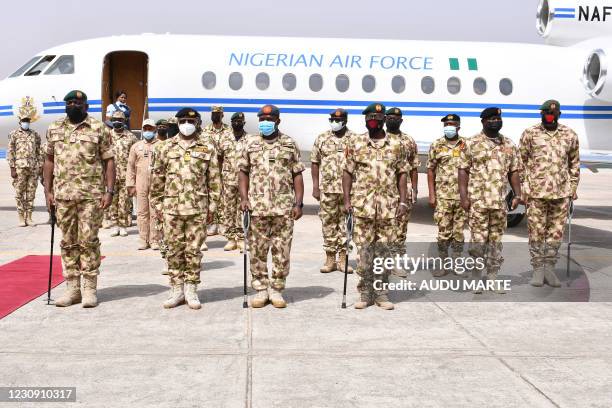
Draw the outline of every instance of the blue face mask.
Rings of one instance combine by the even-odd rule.
[[[269,136],[275,132],[276,125],[275,122],[269,121],[261,121],[258,126],[259,132],[264,136]]]
[[[143,131],[142,133],[143,137],[147,140],[150,140],[154,138],[155,134],[155,132],[151,131]]]
[[[444,136],[448,139],[452,139],[456,137],[457,135],[457,128],[454,126],[445,126],[444,129]]]

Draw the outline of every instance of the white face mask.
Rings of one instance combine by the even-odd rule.
[[[30,126],[30,123],[28,122],[20,122],[20,126],[22,130],[26,131],[29,130]]]
[[[184,123],[179,125],[179,129],[181,133],[185,136],[190,136],[196,131],[196,127],[194,124],[188,123]]]
[[[337,132],[341,130],[344,126],[343,122],[331,121],[333,122],[330,122],[331,129],[333,132]]]

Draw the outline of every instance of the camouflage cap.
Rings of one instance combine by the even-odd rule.
[[[224,111],[224,110],[223,106],[217,105],[213,105],[211,108],[211,112],[218,112],[223,113]]]
[[[178,118],[195,118],[200,119],[201,117],[200,113],[194,109],[193,108],[185,107],[187,108],[183,108],[176,113],[175,117]]]
[[[111,119],[120,119],[125,120],[126,118],[125,114],[122,111],[118,110],[112,113],[114,114],[111,115]]]
[[[386,115],[389,115],[402,116],[402,112],[399,108],[395,107],[393,107],[386,110]]]
[[[160,119],[154,124],[157,126],[167,126],[168,124],[168,120],[164,119]]]
[[[542,105],[541,104],[540,110],[544,111],[561,109],[561,107],[558,101],[553,99],[545,101]]]
[[[265,116],[263,115],[268,115],[278,117],[280,116],[280,113],[279,108],[274,105],[267,104],[262,107],[257,114],[258,117]]]
[[[167,125],[173,124],[177,124],[178,122],[176,117],[174,116],[173,116],[169,118],[167,122],[169,124]]]
[[[231,117],[231,121],[238,120],[236,119],[244,120],[245,118],[245,117],[243,112],[235,112]]]
[[[456,122],[460,122],[460,116],[455,114],[448,114],[441,119],[441,122],[450,122],[448,121]]]
[[[362,111],[363,116],[372,113],[382,113],[384,114],[386,109],[384,105],[380,103],[373,103],[369,105]]]
[[[143,121],[142,126],[144,128],[146,126],[156,127],[156,124],[154,120],[152,119],[147,119]]]
[[[496,107],[488,107],[481,112],[480,117],[482,119],[487,119],[496,116],[501,116],[502,112],[500,108]]]
[[[334,118],[345,118],[345,120],[348,116],[348,112],[344,109],[340,108],[338,108],[336,109],[330,113],[330,117],[333,119]]]
[[[87,95],[83,92],[79,90],[73,90],[66,94],[66,95],[63,100],[65,101],[72,100],[80,100],[84,102],[87,102]]]

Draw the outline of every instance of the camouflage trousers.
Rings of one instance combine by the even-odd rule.
[[[153,216],[155,210],[151,207],[149,199],[149,190],[147,189],[143,191],[137,191],[136,200],[137,198],[137,221],[140,239],[148,243],[154,243],[159,241],[159,231],[155,226],[156,222]]]
[[[63,267],[63,276],[67,279],[80,276],[94,276],[98,275],[101,261],[100,244],[98,233],[102,220],[103,213],[98,199],[88,200],[65,200],[55,199],[57,223],[62,233],[62,240],[60,244]]]
[[[181,284],[185,282],[189,283],[200,284],[200,279],[201,264],[202,254],[200,248],[206,236],[206,222],[205,215],[201,214],[185,216],[163,213],[163,227],[164,241],[167,246],[166,259],[167,262],[171,285]]]
[[[293,220],[289,214],[282,216],[252,216],[249,232],[250,270],[252,277],[251,285],[256,290],[261,290],[271,287],[278,290],[283,290],[290,270],[290,254],[293,232]],[[272,255],[272,280],[270,281],[267,269],[267,259],[269,250]]]
[[[225,235],[228,240],[234,240],[239,241],[244,239],[244,236],[242,222],[242,213],[240,209],[240,196],[238,186],[230,185],[225,185],[223,192],[224,199],[223,212],[224,210],[223,220],[226,226]]]
[[[555,265],[559,257],[558,253],[563,237],[563,231],[568,216],[569,206],[569,198],[549,199],[545,199],[529,198],[527,204],[527,209],[526,213],[528,222],[529,248],[531,257],[531,263],[534,268],[541,267],[546,264]]]
[[[505,209],[480,209],[470,208],[468,221],[471,234],[471,240],[469,252],[473,257],[483,258],[486,268],[489,273],[497,273],[501,268],[503,261],[502,252],[503,246],[501,241],[507,225],[507,215]]]
[[[17,177],[12,180],[12,184],[15,189],[16,206],[19,214],[31,213],[33,210],[33,204],[37,187],[38,173],[30,168],[17,168]]]
[[[115,193],[111,205],[109,209],[110,219],[116,227],[117,226],[126,228],[131,226],[132,208],[132,199],[129,195],[126,185],[125,180],[117,179],[114,187]]]
[[[375,219],[355,217],[353,236],[358,252],[358,262],[356,272],[359,277],[357,288],[360,293],[377,294],[375,295],[386,294],[389,290],[374,290],[374,280],[380,280],[386,284],[389,280],[389,271],[385,269],[381,274],[374,274],[374,263],[375,258],[395,257],[397,252],[398,242],[398,228],[396,219]]]
[[[448,254],[448,250],[451,246],[453,254],[459,254],[463,251],[464,237],[464,228],[467,221],[467,217],[465,211],[461,208],[459,200],[437,199],[434,215],[434,220],[438,226],[438,234],[437,238],[439,254],[445,258]]]
[[[346,224],[344,210],[343,194],[339,193],[321,193],[319,216],[322,222],[323,248],[325,252],[330,252],[337,253],[342,250],[346,250]]]

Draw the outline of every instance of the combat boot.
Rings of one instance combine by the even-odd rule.
[[[238,241],[237,244],[238,248],[240,251],[240,253],[244,253],[244,242],[242,241]]]
[[[55,305],[58,307],[65,307],[80,303],[82,299],[81,295],[80,280],[79,276],[66,279],[66,289],[62,296],[55,301]]]
[[[257,293],[251,302],[251,307],[254,308],[260,308],[264,307],[267,303],[269,298],[267,289],[262,289],[264,290],[258,290]]]
[[[208,251],[208,247],[206,243],[207,242],[203,242],[200,248],[201,251]]]
[[[483,291],[479,284],[482,278],[482,274],[481,270],[475,268],[472,272],[472,278],[475,282],[476,285],[474,290],[473,291],[474,294],[481,294],[484,292]]]
[[[499,294],[505,294],[506,292],[502,285],[498,282],[495,282],[493,292]],[[490,281],[496,281],[497,279],[497,272],[488,272],[487,275],[487,280]]]
[[[387,295],[388,294],[381,294],[376,296],[375,300],[375,304],[381,308],[385,310],[392,310],[394,309],[394,305],[389,299]]]
[[[544,280],[544,270],[542,266],[537,266],[539,267],[534,267],[532,279],[529,281],[530,285],[537,287],[539,287],[543,286]]]
[[[138,250],[145,250],[149,248],[149,244],[145,241],[141,239],[142,240],[139,240]]]
[[[361,291],[359,300],[355,302],[354,307],[356,309],[364,309],[373,304],[371,294],[366,292],[362,292]]]
[[[83,301],[82,306],[85,308],[92,308],[98,306],[97,297],[97,276],[83,276]]]
[[[554,266],[550,264],[546,264],[543,271],[544,275],[544,280],[549,286],[554,287],[561,287],[561,283],[556,275],[554,271]]]
[[[442,277],[446,275],[447,275],[448,271],[444,268],[440,268],[442,269],[434,269],[432,272],[432,276],[435,277]]]
[[[217,235],[218,231],[218,229],[217,224],[211,224],[213,225],[209,225],[207,229],[207,234],[208,236],[212,236]]]
[[[32,212],[30,211],[31,212],[26,212],[25,219],[26,224],[30,226],[34,226],[35,225],[32,219]]]
[[[335,252],[326,252],[326,260],[324,265],[320,268],[320,272],[323,273],[329,273],[335,271],[337,267],[336,262],[335,256],[336,256]]]
[[[119,227],[114,227],[110,235],[112,237],[114,237],[119,236],[120,232],[120,231]]]
[[[17,224],[21,227],[23,227],[27,226],[24,216],[22,213],[19,213],[18,216],[19,220],[19,224]]]
[[[232,240],[228,240],[228,241],[224,247],[224,251],[232,251],[238,248],[237,244],[235,240],[231,239]]]
[[[345,268],[347,266],[346,261],[346,252],[347,251],[343,250],[338,253],[338,270],[344,274]],[[348,264],[347,274],[352,274],[353,272],[353,268],[349,265]]]
[[[112,222],[110,220],[106,219],[104,221],[103,219],[102,228],[105,229],[110,229],[112,226]]]
[[[185,283],[184,288],[185,286],[185,299],[189,307],[190,308],[196,310],[201,308],[201,304],[197,292],[197,285],[192,283]]]
[[[184,303],[185,301],[185,295],[183,289],[183,284],[174,284],[171,288],[167,300],[163,304],[163,308],[173,308]]]
[[[156,251],[160,249],[159,244],[156,242],[151,242],[150,247],[151,249]]]
[[[129,235],[128,234],[126,228],[122,227],[120,228],[119,229],[119,234],[121,237],[125,237]]]
[[[275,308],[284,308],[288,305],[282,295],[282,291],[273,288],[269,288],[269,297],[270,301]]]

